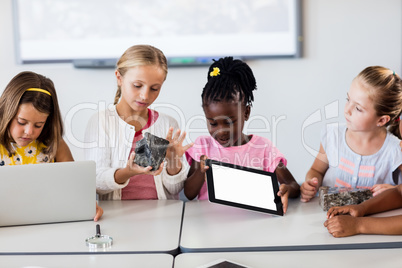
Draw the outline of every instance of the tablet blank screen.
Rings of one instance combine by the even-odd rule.
[[[276,211],[277,207],[274,201],[274,192],[271,179],[271,176],[246,171],[223,166],[214,164],[212,164],[212,170],[215,194],[215,198],[218,199],[232,202]]]

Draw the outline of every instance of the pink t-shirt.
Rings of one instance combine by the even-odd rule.
[[[281,152],[275,147],[274,147],[269,139],[260,136],[252,135],[251,140],[246,144],[241,146],[225,147],[221,146],[217,141],[210,136],[201,136],[196,139],[193,146],[186,151],[186,156],[190,166],[193,160],[200,161],[200,156],[205,155],[210,159],[229,163],[262,170],[270,172],[274,172],[278,164],[282,161],[285,166],[287,161]],[[202,200],[208,199],[207,186],[205,182],[204,182],[197,199]]]
[[[158,199],[154,178],[155,176],[142,174],[131,177],[128,185],[122,189],[122,200],[131,200],[135,199],[138,200],[142,200],[146,199],[149,200],[153,200]],[[157,120],[159,115],[155,110],[148,109],[148,119],[147,123],[141,130],[136,132],[134,138],[131,151],[129,155],[135,150],[135,146],[137,141],[141,140],[143,138],[142,131],[148,128],[154,124]]]

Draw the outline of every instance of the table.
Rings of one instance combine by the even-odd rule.
[[[48,267],[69,268],[73,267],[78,268],[108,268],[112,267],[127,268],[131,267],[152,268],[158,267],[159,268],[171,268],[173,264],[173,256],[168,254],[98,254],[94,255],[0,255],[0,259],[1,267],[13,268],[30,267],[43,268]]]
[[[106,251],[90,252],[84,240],[96,234],[96,222],[88,221],[64,223],[46,224],[0,228],[0,254],[67,254],[110,253],[165,253],[174,254],[178,253],[179,241],[183,208],[183,201],[177,200],[132,200],[128,201],[103,201],[99,203],[104,210],[104,214],[99,222],[102,234],[112,236],[114,245]]]
[[[336,250],[314,251],[292,251],[258,252],[230,252],[208,253],[186,253],[176,256],[174,263],[174,268],[194,268],[211,263],[216,260],[223,259],[248,267],[259,268],[273,267],[304,268],[324,267],[328,268],[353,267],[378,268],[378,267],[397,268],[401,267],[402,257],[402,248],[397,249],[373,249],[351,250]]]
[[[359,235],[342,238],[335,238],[331,236],[323,225],[326,218],[326,212],[322,210],[318,203],[318,198],[314,198],[311,202],[303,203],[298,199],[290,200],[287,214],[283,217],[260,213],[203,201],[193,201],[185,203],[180,247],[182,252],[206,252],[229,251],[261,251],[284,250],[308,250],[343,249],[391,248],[402,247],[402,235],[393,236],[377,235]],[[382,216],[402,214],[402,209],[382,213],[376,216]]]

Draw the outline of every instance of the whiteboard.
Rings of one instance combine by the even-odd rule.
[[[147,0],[13,0],[14,29],[18,63],[72,62],[97,67],[114,65],[116,61],[127,48],[136,44],[150,44],[162,50],[168,59],[169,65],[210,64],[212,58],[231,56],[238,58],[281,57],[301,57],[301,4],[299,0]]]

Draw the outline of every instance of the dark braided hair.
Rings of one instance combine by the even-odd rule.
[[[234,101],[239,100],[243,101],[246,106],[252,106],[252,101],[254,100],[253,91],[257,89],[255,78],[251,69],[245,62],[237,59],[234,60],[233,57],[225,57],[215,61],[210,67],[207,76],[208,80],[201,95],[203,104],[215,101]]]

